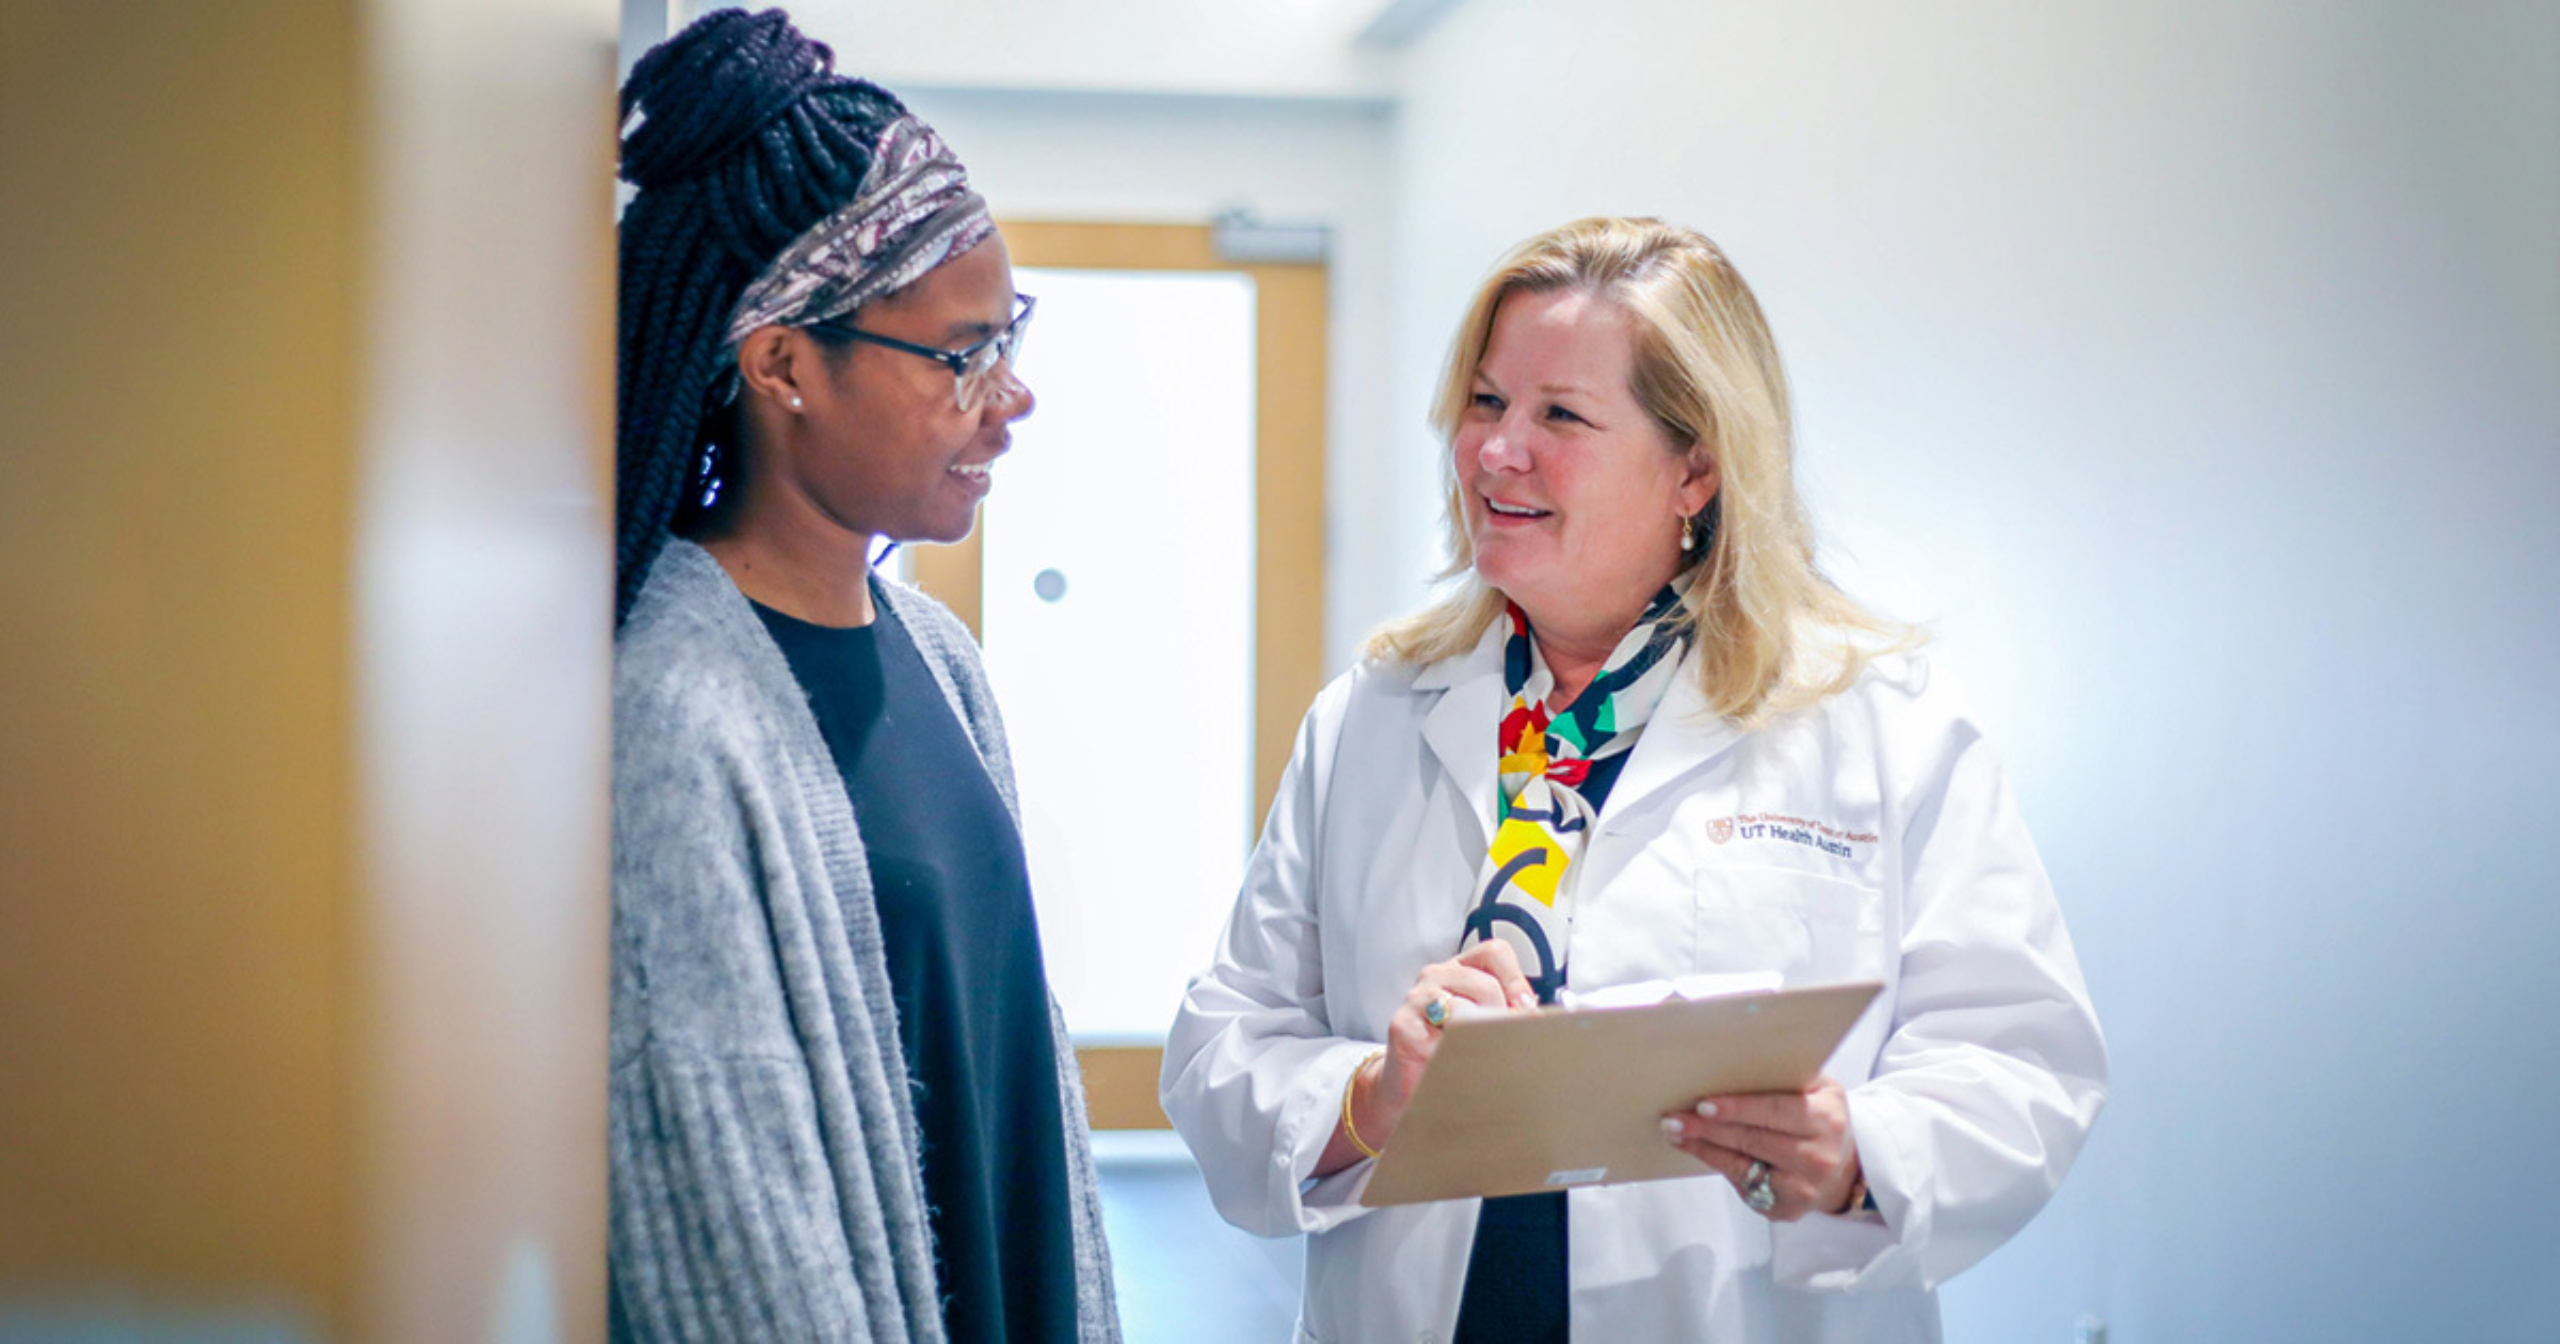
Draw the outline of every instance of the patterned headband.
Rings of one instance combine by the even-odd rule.
[[[872,163],[852,201],[812,226],[791,244],[744,291],[724,337],[723,356],[731,355],[749,333],[766,324],[802,325],[835,319],[906,285],[947,260],[973,248],[996,230],[986,202],[968,186],[966,171],[928,124],[906,115],[886,126],[874,148]]]

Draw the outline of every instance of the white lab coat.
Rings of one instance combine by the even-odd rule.
[[[1853,1134],[1883,1221],[1813,1216],[1789,1225],[1759,1219],[1719,1176],[1569,1191],[1572,1338],[1577,1341],[1937,1340],[1935,1285],[1983,1257],[2032,1218],[2062,1179],[2105,1097],[2105,1049],[2065,927],[1996,760],[1947,679],[1916,654],[1880,658],[1852,688],[1813,708],[1747,734],[1711,714],[1685,669],[1638,741],[1588,840],[1568,961],[1572,987],[1583,990],[1698,971],[1780,970],[1791,985],[1874,977],[1887,987],[1826,1066],[1848,1088]],[[1300,1341],[1444,1341],[1452,1333],[1479,1205],[1470,1200],[1367,1211],[1356,1203],[1373,1162],[1308,1181],[1337,1123],[1348,1075],[1379,1043],[1421,966],[1453,956],[1496,806],[1494,731],[1503,698],[1498,627],[1470,654],[1422,669],[1361,666],[1329,685],[1308,713],[1212,967],[1192,982],[1167,1046],[1161,1097],[1227,1220],[1257,1235],[1309,1234]]]

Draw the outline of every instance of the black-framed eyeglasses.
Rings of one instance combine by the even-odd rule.
[[[1016,357],[1037,301],[1034,297],[1016,293],[1016,311],[1006,326],[991,337],[962,349],[945,350],[901,340],[832,321],[809,324],[810,329],[931,359],[946,366],[954,376],[956,408],[965,414],[982,405],[1000,366],[1009,367]]]

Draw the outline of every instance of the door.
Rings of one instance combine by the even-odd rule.
[[[1320,262],[1231,264],[1218,258],[1208,227],[1006,223],[1020,288],[1041,301],[1018,370],[1038,395],[971,538],[957,546],[915,548],[914,575],[979,632],[1012,740],[1048,969],[1079,1050],[1097,1128],[1163,1128],[1154,1088],[1165,1034],[1185,981],[1207,962],[1304,709],[1321,685],[1324,269]]]

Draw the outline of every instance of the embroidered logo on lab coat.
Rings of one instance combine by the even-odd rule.
[[[1857,847],[1875,844],[1877,837],[1873,832],[1854,831],[1813,820],[1771,812],[1759,812],[1712,819],[1707,824],[1708,837],[1719,846],[1736,837],[1744,841],[1777,841],[1815,849],[1836,858],[1851,859],[1860,857]]]

